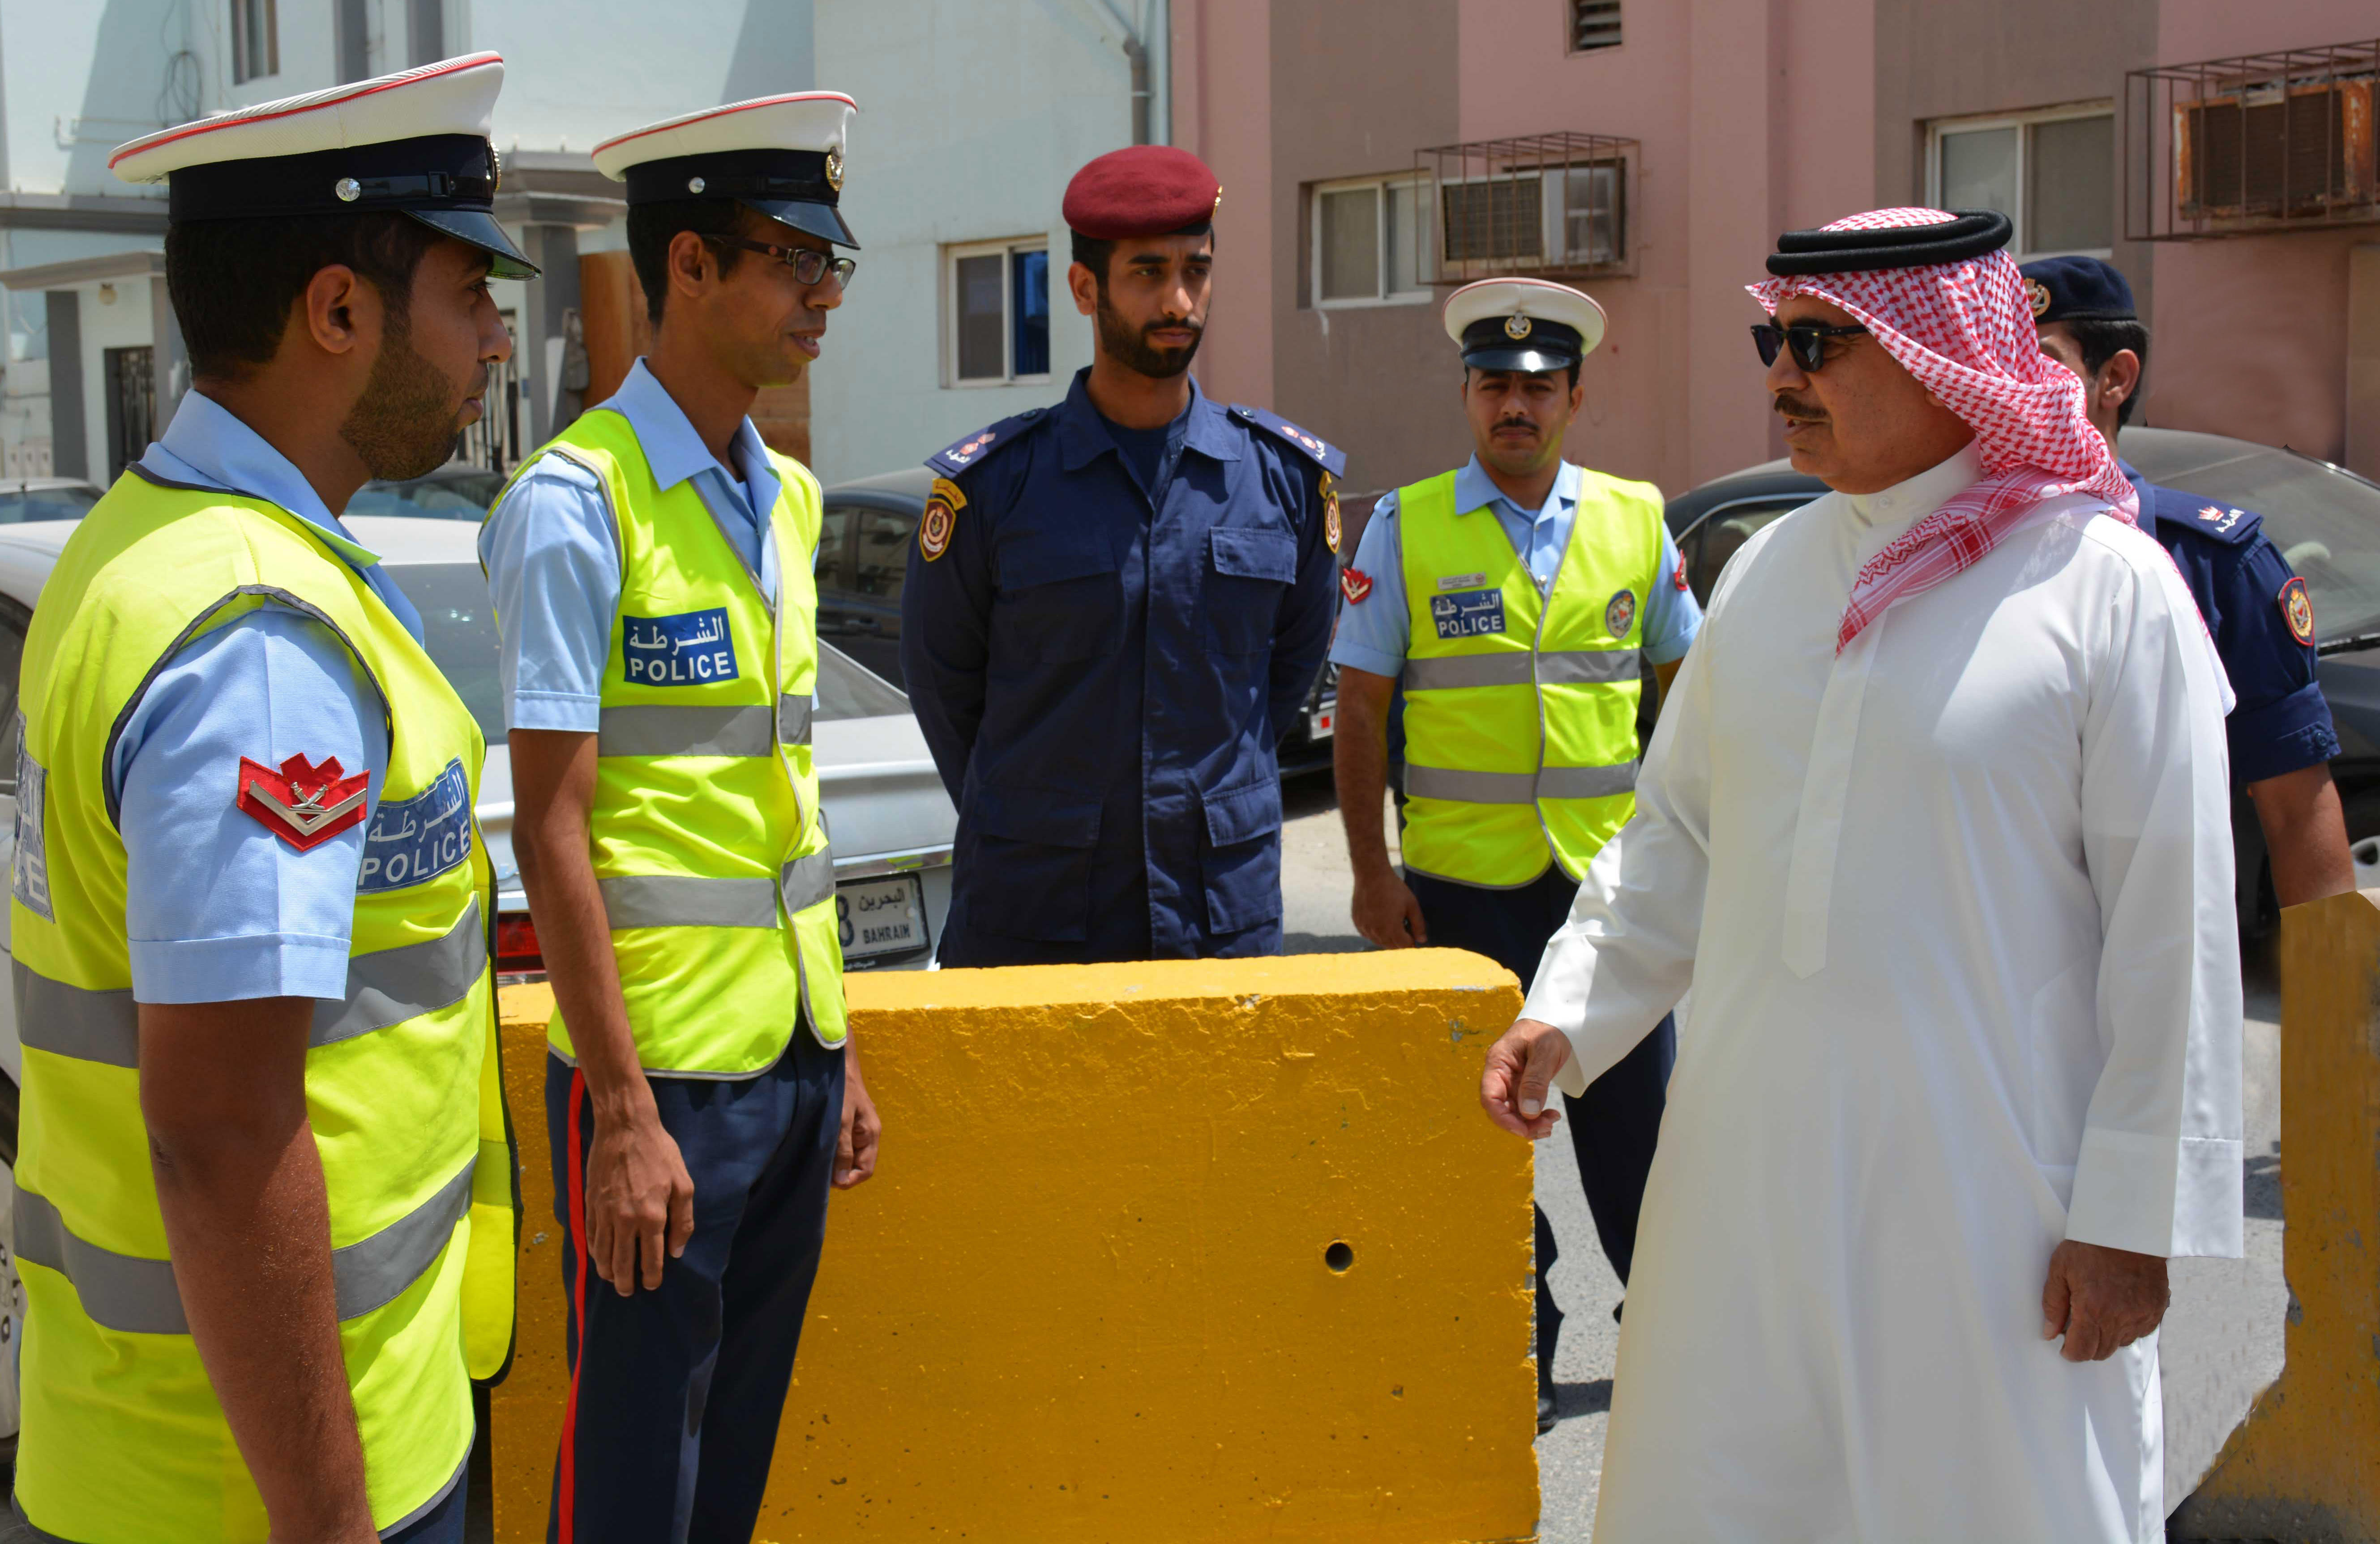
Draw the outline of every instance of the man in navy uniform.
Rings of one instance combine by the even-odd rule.
[[[2147,482],[2132,467],[2119,462],[2140,493],[2140,527],[2168,549],[2201,609],[2239,699],[2227,723],[2231,777],[2254,803],[2265,840],[2276,897],[2284,907],[2351,890],[2355,883],[2340,800],[2326,764],[2341,748],[2316,679],[2315,621],[2306,585],[2262,530],[2260,514]],[[2090,419],[2112,447],[2138,396],[2149,343],[2126,277],[2109,263],[2085,256],[2035,261],[2022,267],[2044,351],[2082,380]]]
[[[996,422],[930,458],[936,478],[903,587],[902,664],[917,718],[959,812],[953,900],[938,958],[953,967],[1266,954],[1281,947],[1279,739],[1294,723],[1322,661],[1331,624],[1340,453],[1306,431],[1261,409],[1213,403],[1188,374],[1208,314],[1219,183],[1198,158],[1172,147],[1140,146],[1098,157],[1072,179],[1062,207],[1075,239],[1067,283],[1079,312],[1095,318],[1095,355],[1060,405]]]

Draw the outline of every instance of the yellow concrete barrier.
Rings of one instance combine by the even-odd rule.
[[[1437,949],[1381,954],[856,976],[850,984],[854,1030],[888,1129],[878,1179],[836,1199],[758,1538],[767,1540],[976,1540],[994,1544],[1236,1544],[1247,1540],[1452,1544],[1531,1538],[1537,1510],[1530,1331],[1531,1150],[1488,1125],[1475,1100],[1485,1047],[1519,1010],[1514,979],[1483,957]],[[544,989],[509,989],[505,1001],[506,1076],[525,1158],[519,1355],[492,1404],[497,1538],[541,1540],[565,1386],[562,1296],[541,1097]]]
[[[2256,1401],[2198,1489],[2172,1518],[2170,1538],[2380,1541],[2380,903],[2379,890],[2290,907],[2283,916],[2281,1086],[2285,1274],[2292,1295],[2283,1373]]]

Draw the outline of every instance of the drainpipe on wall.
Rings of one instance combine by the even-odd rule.
[[[1130,67],[1132,87],[1132,114],[1134,144],[1152,143],[1153,99],[1149,51],[1141,32],[1129,22],[1112,0],[1099,1],[1124,35],[1123,51]],[[1159,36],[1165,36],[1170,21],[1168,0],[1154,0]]]

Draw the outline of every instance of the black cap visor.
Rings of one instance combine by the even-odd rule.
[[[488,253],[491,259],[490,277],[522,280],[537,277],[540,271],[521,253],[492,213],[470,210],[410,208],[401,211],[411,218]]]
[[[1520,345],[1467,348],[1461,357],[1467,368],[1487,371],[1512,371],[1537,373],[1566,370],[1580,363],[1583,356],[1575,351],[1554,351]]]
[[[764,216],[836,245],[858,250],[859,245],[836,206],[806,201],[740,197],[737,201]]]

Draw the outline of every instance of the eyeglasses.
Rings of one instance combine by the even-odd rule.
[[[1803,322],[1781,328],[1774,323],[1755,324],[1750,328],[1763,366],[1773,366],[1781,347],[1789,347],[1795,363],[1804,371],[1816,372],[1824,363],[1826,339],[1867,334],[1868,329],[1860,325],[1832,325]]]
[[[793,269],[796,280],[805,285],[814,286],[821,283],[831,270],[840,285],[848,286],[856,271],[856,260],[806,248],[793,248],[725,236],[706,236],[704,239],[766,256]]]

